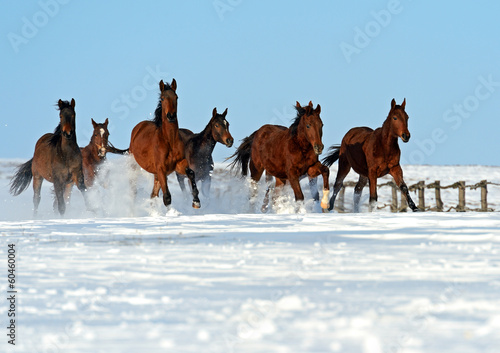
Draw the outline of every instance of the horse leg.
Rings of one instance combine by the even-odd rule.
[[[43,181],[43,177],[37,174],[33,174],[33,186],[34,194],[33,198],[34,208],[34,215],[36,216],[41,198],[41,188]]]
[[[408,205],[412,210],[413,212],[420,211],[420,210],[415,204],[411,198],[409,194],[409,191],[406,184],[403,179],[403,173],[401,168],[398,164],[398,166],[391,168],[389,173],[394,179],[396,184],[400,189],[403,195],[405,195]]]
[[[343,186],[343,181],[350,171],[351,167],[345,155],[341,154],[339,158],[339,165],[335,183],[333,193],[330,199],[328,210],[331,211],[334,207],[335,200],[338,193]]]
[[[353,202],[354,206],[354,210],[352,210],[356,213],[359,213],[360,200],[361,198],[363,188],[365,187],[368,181],[368,178],[364,176],[360,175],[359,178],[358,182],[355,187],[354,192]]]
[[[275,186],[273,190],[272,191],[272,204],[275,209],[277,206],[279,197],[281,197],[283,189],[286,183],[286,179],[276,178],[275,179]]]
[[[317,187],[317,179],[315,176],[314,178],[309,176],[309,186],[312,198],[315,202],[319,201],[319,193]]]
[[[66,204],[69,204],[70,202],[71,195],[72,191],[73,183],[70,183],[65,186],[64,195],[64,199]]]
[[[267,212],[267,211],[269,207],[269,195],[271,191],[273,188],[272,184],[273,178],[272,176],[266,173],[266,180],[267,188],[263,203],[261,210],[263,213]],[[276,178],[276,182],[277,184],[277,180]]]
[[[159,170],[157,174],[155,176],[155,186],[153,190],[154,191],[155,191],[156,185],[156,180],[157,180],[162,190],[163,194],[163,202],[166,207],[169,207],[171,203],[171,195],[168,188],[166,172],[163,170]],[[157,191],[156,196],[158,196],[158,192]]]
[[[202,184],[201,189],[202,193],[207,199],[210,198],[211,181],[211,177],[209,174],[204,180],[200,180],[200,181]]]
[[[368,174],[369,186],[370,193],[369,204],[369,211],[371,212],[377,208],[377,201],[378,197],[377,192],[377,176],[374,171],[370,170],[369,170]]]
[[[186,194],[185,180],[185,176],[184,176],[181,174],[176,172],[176,176],[181,190],[184,196],[185,192]]]
[[[153,188],[151,193],[150,198],[154,198],[159,196],[159,191],[161,187],[160,183],[156,174],[154,176],[154,183]]]
[[[318,161],[312,166],[308,170],[308,174],[310,178],[310,187],[311,185],[311,180],[316,180],[317,176],[321,174],[323,179],[323,194],[321,202],[321,206],[323,210],[328,209],[329,186],[329,168],[323,165]],[[318,194],[316,182],[314,183],[316,192]],[[318,197],[319,200],[319,194]]]
[[[79,190],[82,194],[86,206],[86,210],[94,212],[96,211],[90,206],[89,201],[87,195],[87,186],[86,188],[84,176],[82,170],[78,170],[80,171],[75,172],[73,176],[73,181],[76,185]],[[70,186],[71,188],[71,183]]]
[[[65,212],[66,206],[64,200],[64,185],[61,181],[55,180],[54,181],[55,200],[55,204],[57,204],[58,210],[61,216],[63,216]]]
[[[261,177],[264,171],[264,168],[260,168],[256,165],[252,159],[251,158],[249,165],[250,172],[251,178],[251,191],[250,200],[255,199],[255,196],[256,198],[258,192],[258,188],[257,184]]]
[[[199,198],[199,192],[197,188],[194,170],[190,169],[188,163],[186,159],[181,160],[176,166],[176,170],[178,173],[185,174],[188,178],[190,182],[191,186],[192,194],[193,198],[192,207],[197,209],[201,207],[201,204]]]
[[[300,186],[299,176],[295,174],[298,174],[296,173],[292,173],[289,177],[290,184],[294,192],[295,197],[295,201],[302,201],[304,200],[304,196]]]

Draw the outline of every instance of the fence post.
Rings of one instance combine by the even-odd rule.
[[[418,184],[418,190],[419,208],[423,211],[425,211],[425,194],[424,196],[425,188],[425,181],[419,181]]]
[[[441,194],[440,181],[438,180],[436,180],[434,184],[435,184],[435,191],[436,207],[436,211],[439,212],[443,212],[443,206],[444,206],[441,198]]]
[[[480,182],[481,192],[481,207],[480,211],[484,212],[488,212],[487,195],[487,180],[483,180]]]
[[[459,196],[459,202],[456,210],[458,211],[456,212],[465,212],[465,204],[466,206],[465,197],[465,181],[460,181],[456,184],[458,184],[458,189],[459,193],[458,198]]]
[[[391,207],[390,205],[391,212],[397,212],[398,210],[398,206],[397,191],[398,189],[395,183],[393,183],[391,184],[392,190],[392,198]]]
[[[335,202],[337,206],[335,206],[335,209],[339,212],[345,212],[344,201],[345,192],[345,188],[343,185],[341,189],[340,189]]]

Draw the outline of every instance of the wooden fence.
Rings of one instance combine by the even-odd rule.
[[[465,181],[459,181],[450,185],[442,186],[439,180],[429,184],[425,184],[425,181],[421,181],[408,187],[410,191],[417,191],[417,204],[420,209],[441,212],[448,212],[452,210],[458,212],[475,211],[486,212],[495,211],[488,207],[487,196],[488,191],[486,186],[491,185],[500,186],[500,184],[490,182],[484,180],[474,185],[466,185]],[[408,207],[405,197],[399,191],[399,189],[393,181],[382,184],[378,184],[378,188],[390,186],[392,190],[392,203],[377,207],[379,208],[390,207],[391,212],[406,212]],[[458,204],[445,210],[441,195],[442,189],[458,189]],[[466,189],[474,190],[480,188],[481,194],[480,208],[470,208],[466,206]],[[345,187],[354,187],[357,182],[344,182],[344,187],[340,190],[335,203],[335,209],[339,212],[346,212],[344,205],[345,191]],[[435,205],[431,207],[426,205],[425,198],[425,189],[434,189],[435,197]],[[398,198],[401,201],[398,203]]]

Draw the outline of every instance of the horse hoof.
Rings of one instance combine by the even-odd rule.
[[[327,210],[329,208],[329,204],[327,203],[325,203],[321,202],[321,207],[323,210]]]
[[[193,201],[192,206],[192,207],[196,209],[200,209],[201,207],[201,205],[199,201]]]

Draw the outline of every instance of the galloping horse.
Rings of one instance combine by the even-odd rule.
[[[409,206],[414,212],[419,210],[411,199],[407,186],[403,179],[403,174],[400,164],[400,151],[397,138],[401,138],[404,143],[408,142],[410,138],[410,133],[408,129],[408,116],[405,111],[406,99],[398,106],[393,98],[391,105],[391,109],[382,127],[375,130],[367,127],[357,127],[349,130],[343,139],[340,148],[336,145],[331,148],[332,152],[324,158],[323,163],[330,167],[338,158],[339,166],[333,192],[329,205],[329,210],[333,209],[336,196],[343,185],[343,181],[352,167],[360,176],[354,191],[354,211],[359,213],[359,204],[363,188],[369,181],[370,197],[370,210],[376,207],[377,197],[377,178],[390,174],[406,198]]]
[[[179,135],[185,146],[185,155],[190,167],[195,173],[195,178],[198,185],[201,181],[201,189],[202,193],[205,197],[209,196],[211,181],[211,176],[214,164],[212,156],[213,151],[217,142],[227,146],[228,148],[232,146],[234,141],[229,131],[229,124],[226,119],[227,111],[227,107],[222,114],[218,114],[216,108],[213,108],[212,117],[204,130],[199,133],[195,134],[191,131],[187,129],[179,129]],[[179,184],[183,192],[185,191],[185,185],[184,181],[185,177],[182,174],[176,173]]]
[[[295,201],[301,201],[305,199],[300,186],[299,179],[307,173],[309,177],[314,178],[321,174],[324,182],[321,206],[324,210],[328,207],[329,184],[329,169],[321,164],[318,159],[323,150],[324,146],[321,140],[323,123],[320,117],[321,108],[319,104],[314,110],[312,102],[303,107],[297,101],[296,106],[297,116],[289,128],[277,125],[265,125],[244,139],[234,155],[229,158],[236,158],[231,164],[232,167],[241,166],[243,176],[247,175],[248,164],[249,166],[254,190],[256,190],[256,185],[265,170],[267,176],[274,176],[276,180],[276,187],[282,187],[288,179],[295,194]]]
[[[195,173],[189,167],[188,162],[185,157],[184,145],[179,135],[179,130],[177,116],[177,101],[178,97],[176,93],[177,84],[174,78],[171,84],[164,84],[163,80],[160,81],[160,97],[153,121],[143,121],[136,125],[132,131],[129,151],[142,168],[150,173],[154,174],[155,180],[151,198],[158,196],[160,186],[163,193],[163,201],[166,207],[171,204],[171,195],[168,188],[167,180],[167,176],[174,171],[187,176],[191,182],[193,199],[192,207],[196,208],[200,208],[200,201],[198,197],[198,191],[195,180]]]
[[[105,160],[107,153],[121,154],[125,154],[128,150],[121,150],[114,147],[108,140],[110,134],[108,128],[109,119],[106,119],[104,123],[96,123],[92,118],[91,120],[93,127],[93,133],[88,145],[80,149],[82,154],[82,165],[86,187],[88,188],[92,187],[100,167]]]
[[[75,128],[75,101],[73,98],[70,103],[66,101],[58,100],[60,122],[54,132],[45,134],[38,140],[36,144],[33,158],[20,166],[11,181],[10,191],[15,197],[25,190],[33,178],[34,199],[34,212],[36,215],[41,197],[40,193],[43,179],[53,183],[55,192],[55,201],[54,206],[58,206],[58,211],[62,216],[65,212],[66,206],[64,194],[67,185],[74,183],[82,193],[87,205],[86,194],[86,188],[82,168],[82,156],[77,143]]]

